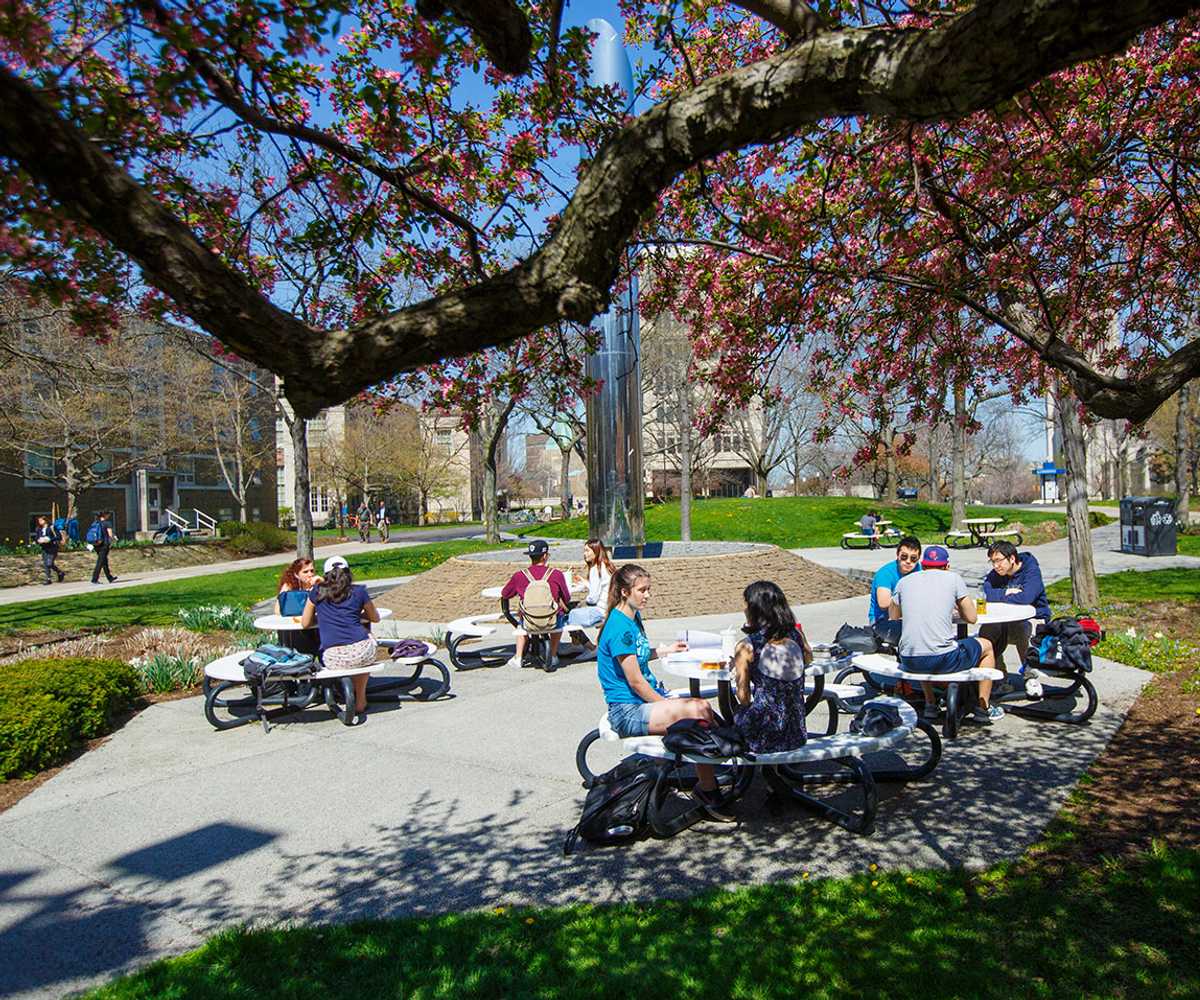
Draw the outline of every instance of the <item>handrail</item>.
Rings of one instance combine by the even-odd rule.
[[[215,535],[217,531],[217,523],[216,519],[197,508],[193,508],[196,520],[196,530],[206,530]]]
[[[179,514],[168,507],[165,512],[169,525],[176,527],[182,531],[186,532],[191,529],[188,521]]]

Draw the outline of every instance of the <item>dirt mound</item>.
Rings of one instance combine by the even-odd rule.
[[[657,619],[735,612],[742,610],[742,591],[748,583],[765,578],[779,584],[793,604],[806,604],[867,594],[868,586],[781,549],[767,549],[757,552],[717,556],[648,560],[645,564],[654,577],[650,614]],[[471,614],[482,614],[498,610],[497,601],[479,596],[482,588],[504,584],[515,566],[454,558],[375,599],[376,606],[390,608],[398,619],[443,622]],[[551,564],[579,575],[579,565]]]

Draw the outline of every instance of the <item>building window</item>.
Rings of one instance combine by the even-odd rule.
[[[329,510],[329,494],[322,488],[314,486],[310,488],[310,511],[315,514],[326,514]]]
[[[54,457],[25,453],[26,478],[33,479],[39,479],[54,478],[56,467]]]
[[[195,469],[195,460],[191,458],[179,460],[176,466],[176,474],[178,479],[181,484],[194,484],[196,480]]]
[[[435,429],[435,441],[436,447],[446,453],[451,451],[453,443],[453,431],[450,429]]]

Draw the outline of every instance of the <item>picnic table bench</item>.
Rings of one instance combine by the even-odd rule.
[[[694,754],[677,755],[665,747],[661,736],[619,738],[603,715],[597,728],[600,740],[619,741],[626,755],[642,755],[692,764],[707,764],[726,770],[726,802],[743,795],[760,770],[772,791],[780,800],[792,801],[850,831],[865,835],[873,831],[877,805],[876,782],[905,782],[925,777],[936,767],[941,755],[941,742],[932,727],[918,719],[915,709],[898,698],[880,696],[870,701],[893,706],[901,716],[901,724],[881,736],[873,737],[850,732],[814,737],[795,750],[718,759]],[[862,759],[865,755],[899,748],[918,729],[931,741],[927,758],[916,766],[890,767],[869,767]],[[824,785],[857,787],[860,801],[858,808],[843,809],[840,805],[811,796],[806,789]],[[809,770],[804,766],[824,761],[834,762],[844,770]]]
[[[976,685],[982,680],[1002,681],[1005,675],[997,669],[976,667],[966,671],[944,674],[931,674],[915,673],[903,670],[895,657],[879,653],[860,653],[853,656],[853,665],[837,675],[835,682],[841,682],[856,673],[863,675],[865,685],[874,691],[882,691],[870,675],[878,675],[914,683],[928,682],[947,685],[945,720],[943,724],[942,735],[951,740],[957,737],[961,719],[974,708]]]

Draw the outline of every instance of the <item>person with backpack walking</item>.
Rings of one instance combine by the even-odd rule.
[[[376,525],[378,529],[381,543],[385,543],[389,541],[390,535],[390,519],[387,512],[385,502],[381,500],[376,515]]]
[[[85,537],[85,541],[91,546],[96,555],[96,562],[93,571],[91,583],[98,584],[102,569],[108,582],[116,582],[118,578],[112,573],[108,560],[110,548],[115,539],[115,535],[107,520],[107,515],[102,512],[94,515],[94,520]]]
[[[530,568],[514,573],[501,592],[501,601],[510,601],[516,597],[519,602],[518,618],[524,630],[539,633],[549,633],[549,656],[548,671],[558,667],[557,651],[570,600],[570,591],[562,571],[548,567],[549,546],[546,541],[538,539],[528,543],[527,554],[530,560]],[[512,667],[522,667],[527,636],[519,633],[515,638],[515,654],[504,665]]]
[[[56,565],[56,557],[59,551],[61,543],[61,532],[44,516],[37,516],[36,541],[42,551],[42,564],[44,575],[43,585],[50,585],[52,581],[51,574],[55,573],[59,582],[63,582],[66,574]]]
[[[655,649],[650,646],[642,620],[642,612],[649,604],[651,581],[649,572],[635,564],[625,564],[613,575],[607,603],[607,614],[597,647],[597,673],[608,707],[608,721],[621,738],[665,734],[672,724],[683,719],[697,719],[711,727],[718,724],[709,701],[699,698],[672,698],[647,666],[651,658],[686,650],[686,642],[666,643]],[[696,765],[697,782],[692,794],[710,817],[722,822],[736,822],[736,818],[723,803],[712,765]]]

